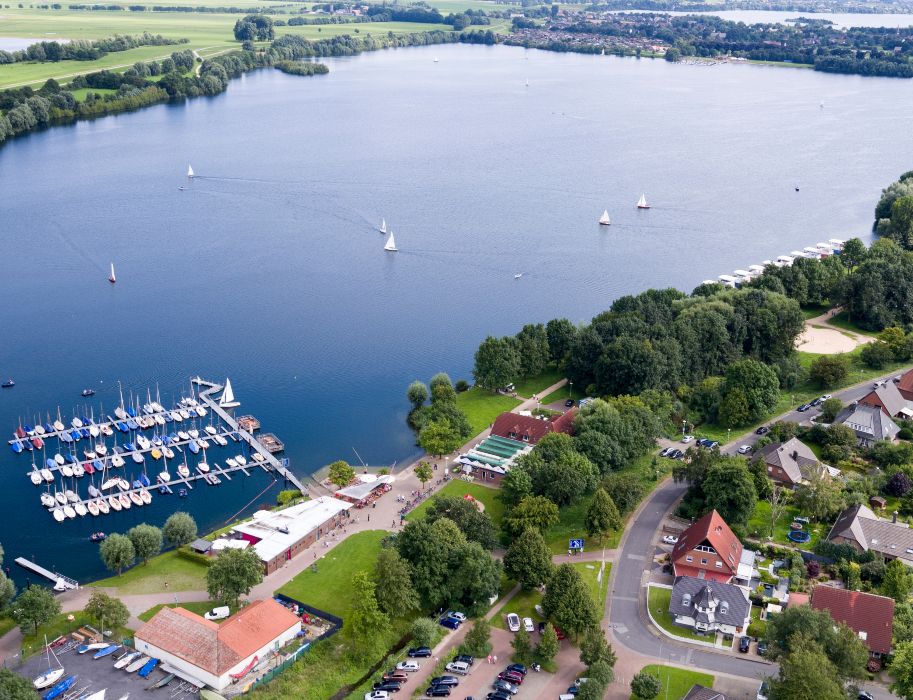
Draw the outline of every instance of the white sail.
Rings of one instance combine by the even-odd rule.
[[[194,176],[194,172],[192,168],[192,166],[188,165],[187,176],[189,178],[193,178]]]
[[[385,219],[382,219],[382,222],[379,228],[379,232],[383,234],[387,234],[387,229]]]
[[[384,246],[384,250],[391,252],[395,252],[399,249],[396,246],[394,238],[392,231],[391,231],[389,236]]]
[[[109,280],[112,284],[116,282],[116,278],[114,266],[113,261],[110,265],[110,273]]]
[[[219,405],[224,408],[229,408],[236,407],[240,405],[235,399],[230,381],[227,377],[223,392],[219,402]]]
[[[605,210],[599,219],[598,224],[607,226],[611,224],[611,221],[607,210]]]
[[[638,201],[636,206],[641,209],[645,209],[649,208],[649,206],[646,201],[645,194],[641,194],[640,198]]]

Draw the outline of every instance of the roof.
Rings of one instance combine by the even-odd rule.
[[[901,377],[899,382],[897,386],[900,391],[904,391],[908,392],[913,393],[913,368],[904,373]]]
[[[860,404],[879,406],[883,406],[890,417],[896,416],[908,407],[908,403],[901,394],[897,386],[892,382],[888,382],[869,392],[866,396],[859,400]]]
[[[861,440],[872,441],[891,439],[899,432],[899,428],[890,417],[886,416],[880,408],[861,404],[854,404],[843,409],[836,417],[834,423],[839,424],[844,424],[851,428]]]
[[[194,551],[204,553],[208,552],[211,548],[212,544],[209,540],[201,539],[197,539],[188,546]]]
[[[681,700],[727,700],[725,695],[718,691],[696,684],[691,687],[691,688],[687,694]]]
[[[856,591],[852,591],[818,584],[812,591],[811,607],[818,610],[827,610],[835,621],[846,623],[859,637],[871,651],[882,654],[890,653],[892,640],[892,626],[895,604],[893,598]]]
[[[683,555],[706,542],[713,548],[723,561],[727,563],[731,573],[735,573],[741,559],[742,549],[741,543],[717,511],[713,510],[705,515],[686,529],[673,549],[672,554],[672,561],[676,560]]]
[[[696,619],[701,616],[709,620],[707,613],[697,613],[696,607],[714,607],[713,622],[741,627],[749,615],[751,604],[744,588],[730,584],[710,581],[688,576],[678,576],[674,582],[670,601],[669,612],[673,615],[681,615]],[[686,604],[685,595],[690,596]]]
[[[551,432],[572,434],[573,428],[573,419],[577,409],[572,409],[559,416],[545,419],[508,412],[502,413],[495,421],[491,430],[492,435],[508,438],[528,435],[528,441],[534,444],[547,434]]]
[[[174,608],[163,607],[134,634],[136,638],[184,660],[193,665],[217,676],[222,675],[259,650],[273,642],[289,630],[300,624],[300,620],[290,611],[272,598],[253,602],[229,618],[218,624],[180,607]]]
[[[856,542],[863,551],[873,550],[881,553],[890,558],[900,559],[909,565],[913,565],[913,532],[907,524],[880,519],[864,504],[856,504],[843,511],[838,517],[827,536],[828,541],[838,537]]]
[[[335,492],[336,495],[358,501],[362,500],[370,495],[377,488],[394,481],[394,477],[390,475],[381,475],[374,480],[360,483],[355,485],[340,489]]]
[[[234,526],[233,531],[241,534],[252,543],[260,559],[265,562],[270,561],[338,514],[351,508],[351,504],[342,500],[326,496],[322,496],[276,511],[256,511],[252,520]]]
[[[758,457],[763,460],[765,464],[781,468],[792,483],[797,484],[804,480],[803,468],[818,464],[818,459],[809,447],[795,437],[783,443],[772,443],[759,450]]]

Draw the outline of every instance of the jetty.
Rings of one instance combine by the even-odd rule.
[[[46,569],[23,557],[18,557],[15,561],[16,564],[34,573],[53,581],[55,585],[59,583],[67,590],[79,589],[79,585],[76,580],[58,573],[55,573]]]

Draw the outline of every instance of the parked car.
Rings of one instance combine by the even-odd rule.
[[[860,691],[857,697],[857,700],[874,700],[874,696],[868,692],[863,690],[864,691]]]
[[[709,439],[705,438],[701,438],[696,441],[696,445],[700,446],[701,447],[705,447],[711,442]]]
[[[444,675],[433,678],[429,681],[430,685],[443,685],[453,687],[459,685],[459,680],[456,676],[448,675]]]
[[[511,700],[510,694],[505,691],[500,690],[489,692],[486,696],[486,700]]]
[[[827,394],[820,396],[820,401],[823,402],[833,397],[831,396],[833,395]]]
[[[668,458],[673,459],[682,459],[685,453],[681,450],[677,449],[673,449],[667,456]]]
[[[524,678],[522,675],[514,671],[504,671],[499,673],[497,678],[500,680],[504,680],[516,685],[522,685]]]
[[[744,455],[748,454],[752,452],[753,448],[751,445],[743,445],[738,448],[737,452],[740,454]]]
[[[398,692],[401,688],[401,684],[394,682],[378,682],[373,685],[373,689],[377,691],[384,691],[390,693],[394,693]]]
[[[804,412],[808,411],[811,407],[811,404],[806,403],[801,405],[797,408],[798,413],[799,412]]]
[[[681,442],[685,444],[687,444],[693,441],[695,436],[691,435],[686,435],[682,438]]]
[[[397,671],[416,672],[420,670],[421,666],[419,662],[412,660],[408,660],[397,663],[395,667]]]
[[[430,697],[447,697],[451,695],[451,688],[448,686],[439,685],[437,686],[431,686],[425,690],[425,696]]]
[[[669,447],[665,447],[659,452],[659,456],[664,457],[665,457],[671,452],[673,448]]]
[[[428,647],[418,647],[416,648],[410,648],[407,653],[407,656],[411,658],[426,658],[432,656],[432,650]]]
[[[395,671],[391,671],[383,674],[383,681],[388,682],[396,682],[403,683],[407,681],[409,677],[408,675],[402,672]]]
[[[886,384],[886,380],[881,380],[874,382],[873,387],[875,389],[879,388],[884,385]]]
[[[390,694],[386,691],[378,690],[374,690],[369,692],[364,695],[364,700],[390,700]]]
[[[455,611],[449,611],[446,616],[459,620],[461,623],[466,621],[467,617],[463,612]]]
[[[719,446],[720,442],[713,440],[708,440],[704,446],[708,449],[713,449]]]
[[[569,408],[574,406],[575,405],[575,401],[574,400],[569,398],[565,401],[564,405]]]
[[[497,680],[492,684],[492,688],[496,691],[504,691],[511,695],[515,695],[519,691],[518,687],[506,681],[501,680]]]
[[[758,655],[762,656],[766,656],[768,649],[768,644],[766,640],[759,640],[757,646],[757,651]]]
[[[473,656],[467,655],[459,655],[454,658],[454,662],[461,662],[471,666],[474,663],[475,659]]]
[[[574,685],[573,686],[569,686],[567,690],[566,689],[566,694],[568,694],[575,697],[578,695],[579,690],[578,686]]]
[[[823,403],[823,399],[819,397],[810,402],[809,406],[813,407],[816,407]]]
[[[505,670],[515,672],[525,677],[528,671],[524,664],[515,663],[514,664],[508,665]]]
[[[760,435],[764,435],[770,431],[770,429],[766,426],[761,426],[755,430],[755,434]]]
[[[532,619],[529,617],[523,617],[523,627],[527,632],[531,632],[535,631],[535,626]]]
[[[663,543],[671,545],[677,544],[679,537],[672,535],[664,535],[662,538]]]
[[[208,611],[204,614],[204,618],[208,620],[219,620],[227,618],[230,614],[230,610],[228,606],[219,606],[221,607],[216,607]]]
[[[439,621],[440,625],[452,630],[458,630],[461,624],[461,621],[455,618],[449,617],[442,617]]]
[[[507,613],[507,623],[509,631],[514,632],[518,632],[520,628],[520,619],[518,615],[514,613]]]
[[[756,700],[768,700],[769,692],[769,687],[767,681],[763,681],[759,687],[756,696]]]
[[[468,663],[460,661],[454,661],[447,664],[445,668],[448,671],[452,673],[456,673],[460,675],[467,675],[470,670],[470,666]]]
[[[554,626],[557,638],[560,640],[562,640],[566,639],[566,634],[558,626]]]
[[[748,653],[750,646],[751,638],[747,636],[743,636],[739,638],[739,642],[738,649],[740,653]]]

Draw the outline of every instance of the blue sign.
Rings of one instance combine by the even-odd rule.
[[[290,464],[289,459],[287,458],[281,458],[281,463],[283,467],[288,468]]]
[[[584,550],[584,539],[580,538],[581,539],[573,539],[569,540],[569,549],[573,549]]]

